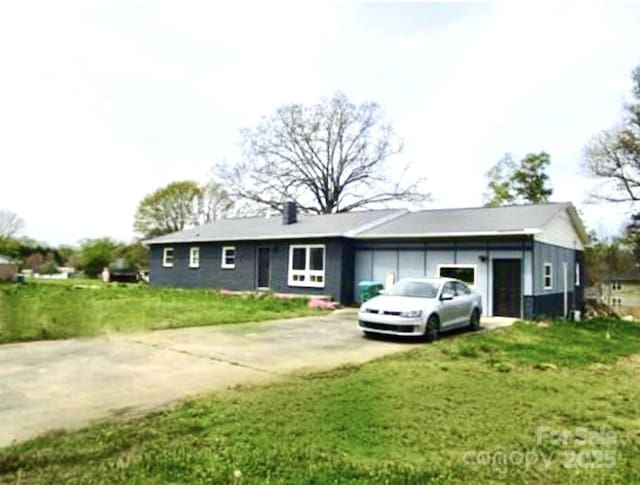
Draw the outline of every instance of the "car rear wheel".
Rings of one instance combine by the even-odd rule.
[[[436,341],[439,337],[440,324],[439,319],[437,315],[433,314],[428,319],[425,327],[425,331],[424,336],[427,341]]]
[[[478,309],[474,309],[472,313],[470,318],[469,327],[471,331],[477,331],[480,327],[480,313]]]

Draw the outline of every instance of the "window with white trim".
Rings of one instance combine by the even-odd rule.
[[[200,256],[199,247],[192,247],[190,248],[189,257],[189,267],[192,268],[199,268]]]
[[[580,286],[580,263],[576,263],[575,266],[575,286]]]
[[[236,260],[236,250],[235,246],[224,246],[222,249],[221,264],[222,269],[234,269]]]
[[[163,250],[163,256],[162,263],[163,267],[173,267],[174,257],[174,248],[170,247],[165,247]]]
[[[476,265],[452,264],[447,265],[438,265],[437,269],[439,277],[454,278],[464,282],[470,286],[475,286],[476,270]]]
[[[322,288],[325,284],[325,245],[290,245],[289,261],[288,282],[289,286],[312,287]]]
[[[544,288],[545,290],[549,290],[553,289],[553,267],[552,263],[544,263]]]

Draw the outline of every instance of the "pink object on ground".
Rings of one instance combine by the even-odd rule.
[[[335,310],[338,305],[336,302],[329,301],[327,300],[314,298],[309,301],[308,307],[312,309],[329,310]]]

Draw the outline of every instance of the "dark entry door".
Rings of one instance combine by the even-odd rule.
[[[521,282],[521,260],[517,259],[493,259],[493,316],[521,317],[521,303],[522,299]]]
[[[257,249],[257,288],[270,288],[270,249],[266,247],[262,247]]]

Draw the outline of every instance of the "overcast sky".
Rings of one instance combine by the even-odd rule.
[[[137,204],[144,195],[174,180],[207,180],[214,162],[238,159],[238,128],[252,126],[285,102],[313,102],[340,89],[354,102],[377,101],[406,143],[403,160],[412,162],[417,172],[427,177],[433,200],[429,207],[480,206],[486,185],[485,172],[508,151],[520,158],[528,152],[547,151],[552,155],[550,174],[556,201],[572,201],[583,210],[586,224],[602,233],[616,231],[628,213],[628,207],[583,205],[590,183],[581,169],[582,148],[592,135],[619,120],[622,103],[630,97],[632,68],[640,64],[640,4],[605,3],[485,4],[280,3],[117,1],[40,2],[14,1],[0,4],[0,207],[16,212],[27,222],[23,234],[52,244],[75,243],[80,239],[107,236],[126,241],[133,239],[132,223]]]

